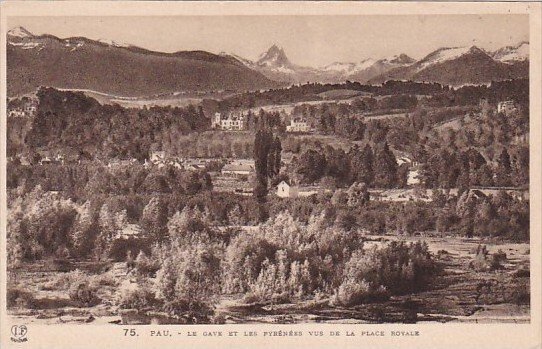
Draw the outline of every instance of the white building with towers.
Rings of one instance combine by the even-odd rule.
[[[241,113],[231,113],[226,116],[221,114],[220,112],[215,113],[213,118],[211,127],[214,129],[218,129],[232,131],[238,131],[245,130],[247,125],[246,120],[246,116]]]

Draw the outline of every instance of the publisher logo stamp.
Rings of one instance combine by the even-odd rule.
[[[11,341],[18,343],[20,343],[28,341],[27,337],[26,336],[28,332],[27,326],[23,325],[15,325],[11,327]]]

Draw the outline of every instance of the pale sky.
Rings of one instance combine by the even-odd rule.
[[[239,16],[105,17],[9,17],[8,28],[22,26],[36,35],[48,33],[63,38],[74,36],[83,36],[93,39],[106,39],[138,46],[155,51],[170,52],[189,50],[203,50],[215,53],[225,52],[232,53],[254,60],[273,44],[281,45],[292,63],[307,66],[320,66],[336,62],[358,62],[367,58],[381,58],[404,53],[418,60],[439,47],[466,46],[476,45],[487,50],[491,50],[529,40],[528,15],[433,15],[429,16],[407,15],[335,16]]]

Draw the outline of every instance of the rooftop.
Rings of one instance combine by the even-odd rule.
[[[236,171],[238,172],[245,171],[249,172],[253,170],[253,166],[246,164],[228,164],[223,167],[222,171]]]

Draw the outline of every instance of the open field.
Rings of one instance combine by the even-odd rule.
[[[325,99],[330,100],[341,100],[353,98],[363,96],[372,96],[372,94],[370,93],[365,92],[356,90],[342,89],[335,89],[337,90],[332,90],[320,93],[319,96]]]
[[[178,92],[155,96],[126,97],[113,95],[86,89],[58,89],[66,91],[82,92],[86,95],[95,99],[102,104],[117,104],[126,108],[139,108],[157,106],[164,107],[168,106],[173,107],[185,107],[189,105],[196,105],[201,103],[204,99],[208,99],[217,98],[215,99],[225,98],[234,94],[230,92],[218,92],[214,93],[210,92]]]
[[[396,296],[385,302],[370,303],[348,308],[332,306],[329,298],[314,298],[286,304],[260,303],[244,303],[242,295],[227,295],[218,300],[215,317],[223,319],[221,323],[295,323],[304,322],[342,323],[427,322],[525,323],[530,322],[529,301],[529,245],[525,243],[507,243],[483,242],[491,255],[499,250],[506,253],[507,258],[501,269],[490,271],[476,271],[469,266],[474,259],[477,246],[483,241],[450,237],[425,237],[367,236],[366,248],[393,240],[417,241],[424,240],[443,267],[442,273],[428,291],[402,296]],[[125,287],[135,283],[136,276],[127,270],[125,263],[102,263],[99,267],[90,263],[78,263],[69,268],[79,268],[99,290],[97,295],[100,300],[97,304],[82,305],[72,300],[69,294],[69,273],[43,269],[43,266],[26,267],[9,272],[8,289],[18,288],[28,291],[27,302],[18,301],[9,308],[10,316],[28,323],[48,324],[69,323],[102,323],[125,324],[160,323],[189,323],[190,319],[169,317],[165,314],[132,310],[122,310],[116,304],[121,283]]]
[[[367,120],[387,120],[397,118],[403,118],[407,117],[408,113],[390,113],[390,114],[370,115],[364,116],[364,119]]]
[[[463,119],[463,115],[444,122],[436,124],[433,128],[434,129],[440,131],[442,131],[446,129],[452,129],[456,131],[461,128],[461,120]]]

